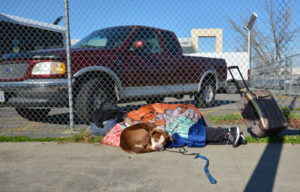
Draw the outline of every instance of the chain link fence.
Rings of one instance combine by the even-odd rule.
[[[274,92],[274,94],[280,95],[293,96],[299,96],[300,92],[299,93],[300,79],[299,67],[300,61],[300,56],[298,53],[297,55],[293,55],[285,58],[284,60],[275,62],[267,65],[266,64],[256,67],[252,68],[252,72],[251,77],[252,81],[251,82],[252,87],[258,89],[268,89]],[[285,105],[285,103],[281,103],[279,104]]]
[[[280,106],[290,106],[292,101],[298,106],[297,96],[299,55],[293,53],[300,53],[299,40],[299,2],[290,0],[265,1],[261,0],[239,2],[235,1],[200,1],[196,0],[188,1],[123,1],[119,0],[111,1],[73,1],[61,0],[45,1],[37,0],[20,2],[4,0],[0,9],[0,110],[1,134],[7,135],[14,134],[39,133],[48,134],[73,131],[86,128],[91,124],[93,114],[106,101],[111,101],[117,104],[122,110],[127,112],[146,104],[155,103],[175,103],[194,104],[201,112],[217,115],[237,111],[236,104],[240,97],[230,75],[225,67],[237,65],[241,70],[243,77],[252,89],[268,88],[272,91]],[[259,16],[252,29],[246,27],[253,11]],[[241,83],[238,73],[234,73],[235,78]],[[248,36],[251,29],[251,38]]]

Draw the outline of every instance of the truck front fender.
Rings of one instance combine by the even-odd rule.
[[[216,85],[216,90],[219,89],[219,80],[217,74],[218,73],[214,70],[210,69],[211,70],[206,71],[202,76],[200,80],[198,88],[198,93],[201,89],[201,88],[203,81],[207,78],[209,78],[214,77]]]
[[[121,93],[122,95],[122,90],[123,90],[121,81],[114,71],[111,70],[111,69],[101,66],[90,66],[85,68],[84,68],[76,72],[73,77],[75,77],[73,78],[79,77],[87,73],[92,72],[104,72],[108,75],[114,80],[117,87],[117,94],[118,98]]]

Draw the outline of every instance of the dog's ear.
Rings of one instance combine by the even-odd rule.
[[[166,141],[164,145],[164,148],[166,148],[172,144],[174,140],[171,135],[167,135],[169,136],[166,138]]]
[[[169,135],[167,131],[163,131],[163,135],[166,139],[170,136]]]
[[[157,131],[156,130],[152,130],[154,131],[151,133],[151,139],[152,137],[155,141],[158,140],[161,134]]]
[[[173,137],[170,135],[168,135],[168,140],[172,142],[174,141]]]
[[[152,129],[151,132],[151,136],[155,136],[153,135],[158,134],[158,131],[154,129]]]
[[[166,138],[168,135],[168,134],[165,130],[161,129],[152,129],[151,137],[152,135],[152,137],[156,135],[160,135],[158,136],[162,135]]]

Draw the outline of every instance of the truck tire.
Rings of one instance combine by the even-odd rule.
[[[98,78],[93,78],[84,83],[78,93],[75,100],[75,104],[74,104],[77,117],[81,123],[90,124],[91,122],[92,115],[104,100],[111,100],[115,101],[115,93],[113,93],[112,88],[104,85],[109,85],[114,86],[110,84],[106,84],[102,79]]]
[[[213,80],[209,80],[202,83],[201,89],[195,96],[196,107],[201,108],[206,108],[212,106],[215,100],[216,89],[215,88],[215,84]]]
[[[39,121],[43,119],[49,114],[50,110],[51,109],[34,109],[28,108],[16,107],[15,109],[18,114],[22,117],[31,121]]]
[[[226,88],[226,92],[229,94],[234,94],[238,93],[238,90],[234,82],[228,82]]]

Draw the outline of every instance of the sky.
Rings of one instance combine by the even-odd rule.
[[[264,8],[265,4],[263,0],[170,0],[78,0],[69,0],[70,29],[72,39],[80,39],[97,29],[119,25],[142,25],[156,27],[170,30],[175,32],[178,37],[183,38],[191,38],[191,29],[210,28],[223,28],[223,50],[228,52],[235,51],[238,44],[238,34],[233,31],[228,21],[229,18],[242,25],[250,18],[252,12],[256,12],[259,16],[255,24],[261,31],[268,30],[264,22],[268,18]],[[53,23],[58,16],[64,16],[64,0],[1,0],[0,8],[0,12],[8,14],[40,21],[49,23]],[[278,2],[290,2],[294,16],[292,23],[293,26],[299,26],[300,0],[281,0]],[[214,43],[213,38],[201,39],[200,43],[204,49],[211,49]],[[300,52],[299,45],[300,39],[298,35],[293,44],[294,50]],[[64,19],[59,25],[65,25]]]

